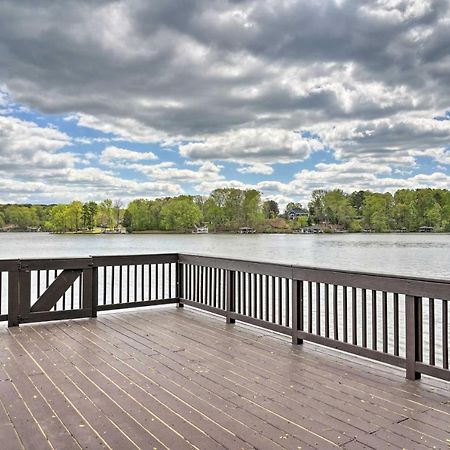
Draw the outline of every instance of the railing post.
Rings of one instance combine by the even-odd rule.
[[[20,295],[19,268],[20,262],[18,262],[17,270],[10,270],[8,273],[8,327],[19,326],[19,311],[20,303],[19,305]]]
[[[96,319],[97,315],[98,303],[98,267],[93,267],[92,270],[92,295],[91,306],[92,308],[91,313],[91,317]]]
[[[406,309],[406,378],[410,380],[416,380],[421,378],[421,373],[416,371],[416,362],[421,360],[421,344],[422,340],[421,335],[421,330],[422,326],[421,319],[421,313],[420,315],[422,298],[409,295],[405,295]]]
[[[298,337],[298,332],[302,331],[303,319],[303,282],[298,280],[292,279],[292,298],[291,296],[292,303],[292,345],[298,345],[303,344],[303,339]]]
[[[226,302],[226,323],[230,324],[235,323],[235,319],[230,317],[230,313],[234,313],[235,311],[235,272],[227,269],[226,274],[226,295],[227,293]]]
[[[94,281],[93,268],[89,267],[82,270],[82,283],[83,287],[82,298],[82,309],[91,309],[91,317],[95,312],[95,315],[97,310],[98,294],[96,297],[94,294]]]
[[[24,320],[29,316],[31,308],[31,273],[28,266],[20,264],[18,274],[19,278],[19,322]]]
[[[183,282],[184,284],[183,275],[183,265],[178,261],[177,260],[176,267],[176,297],[178,300],[177,307],[180,308],[184,307],[184,304],[179,300],[182,299],[183,291]]]

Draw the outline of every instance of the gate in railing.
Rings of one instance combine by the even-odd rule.
[[[450,381],[449,358],[449,321],[450,281],[413,278],[304,267],[184,254],[163,254],[159,255],[109,256],[67,259],[36,259],[0,261],[0,320],[7,320],[10,326],[32,322],[97,316],[97,311],[174,303],[185,304],[224,316],[229,324],[238,320],[291,336],[293,344],[300,344],[305,340],[404,368],[409,379],[418,379],[422,373]]]

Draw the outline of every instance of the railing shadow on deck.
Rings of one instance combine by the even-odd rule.
[[[187,305],[224,316],[228,324],[240,321],[291,336],[294,345],[300,345],[305,340],[406,369],[406,378],[414,380],[424,374],[450,381],[448,304],[450,297],[450,281],[317,268],[206,256],[170,253],[164,254],[110,256],[97,256],[78,258],[0,260],[0,320],[7,320],[10,327],[22,323],[90,317],[96,317],[98,311],[175,303],[180,307]]]

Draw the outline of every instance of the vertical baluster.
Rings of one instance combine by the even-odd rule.
[[[119,296],[119,303],[121,304],[123,300],[123,291],[122,293],[123,285],[123,266],[121,265],[118,266],[119,272],[119,284],[118,288]]]
[[[152,270],[152,266],[149,262],[148,267],[148,281],[147,279],[148,284],[147,288],[148,294],[148,300],[152,300],[151,289],[152,273],[151,275]]]
[[[399,356],[399,295],[398,293],[394,293],[393,301],[394,315],[394,355]]]
[[[448,300],[442,300],[442,350],[443,368],[448,370],[449,366],[448,342]]]
[[[275,323],[276,321],[276,292],[275,277],[271,276],[271,295],[272,315],[272,323]]]
[[[248,314],[251,318],[253,315],[253,301],[252,303],[254,285],[253,280],[252,274],[249,273],[248,278],[248,295],[249,293],[248,300]]]
[[[81,275],[78,279],[78,305],[80,309],[82,305],[81,306],[82,300],[83,278]]]
[[[159,294],[159,281],[160,283],[159,276],[159,264],[155,264],[155,297],[156,299],[160,299]]]
[[[205,283],[205,270],[206,270],[204,266],[202,266],[201,269],[200,291],[201,293],[201,301],[203,304],[207,304],[206,296]]]
[[[429,365],[435,365],[435,308],[435,303],[434,298],[429,298],[429,325],[428,329],[429,337]]]
[[[347,286],[343,286],[343,338],[344,342],[348,343],[348,313],[347,308],[348,310],[348,290]]]
[[[416,346],[418,347],[417,352],[418,361],[423,362],[423,298],[421,297],[416,297],[418,298],[417,303],[417,331],[418,337]]]
[[[290,296],[290,292],[289,279],[286,278],[285,281],[285,326],[288,327],[290,326],[290,305],[291,301]]]
[[[265,275],[265,316],[264,320],[268,322],[269,320],[269,276],[267,275]]]
[[[217,308],[221,309],[222,308],[221,289],[221,283],[222,279],[221,278],[222,274],[221,273],[221,269],[216,269],[216,294]]]
[[[103,305],[106,305],[107,287],[107,266],[104,266],[103,269]]]
[[[333,314],[334,312],[333,318],[334,320],[333,325],[334,335],[334,339],[337,340],[339,339],[338,320],[339,311],[338,310],[338,287],[337,285],[333,285]]]
[[[70,309],[73,310],[74,308],[74,285],[76,281],[76,279],[74,283],[74,284],[71,285],[70,298]]]
[[[244,316],[247,315],[247,273],[245,272],[243,273],[242,274],[242,313]]]
[[[200,268],[197,264],[195,267],[194,265],[194,271],[195,289],[195,295],[194,293],[195,300],[196,302],[200,302],[199,285],[200,285],[199,280],[199,276]]]
[[[321,335],[321,304],[320,300],[321,291],[321,287],[320,283],[316,283],[316,333],[317,335]]]
[[[282,317],[283,313],[282,302],[282,281],[281,277],[278,277],[278,324],[281,325],[282,325]]]
[[[131,283],[130,278],[130,265],[127,264],[127,300],[125,301],[130,302],[130,287]]]
[[[199,266],[195,266],[195,297],[197,302],[201,304],[200,281],[201,267]]]
[[[145,283],[144,279],[145,275],[144,264],[142,264],[140,265],[141,275],[141,301],[144,301],[144,294],[145,290],[144,287]]]
[[[374,290],[372,290],[372,294],[371,298],[372,302],[372,349],[377,350],[377,292]]]
[[[226,273],[225,269],[222,269],[223,275],[222,291],[223,305],[223,310],[226,310],[227,306],[227,300],[226,281]]]
[[[240,314],[241,308],[241,272],[237,271],[235,273],[235,286],[236,290],[235,297],[235,303],[236,311],[239,315]]]
[[[162,263],[162,299],[165,299],[166,289],[166,264],[164,263]]]
[[[203,277],[204,283],[204,292],[205,304],[207,304],[210,306],[212,306],[211,299],[210,301],[209,294],[210,287],[209,284],[209,274],[210,268],[206,267],[204,269],[204,279]]]
[[[56,268],[53,272],[53,282],[58,276],[58,271]],[[59,299],[58,302],[53,306],[52,310],[55,311],[57,310],[57,306],[59,302]]]
[[[192,281],[191,276],[192,278],[192,273],[191,264],[187,264],[186,268],[187,272],[187,278],[186,276],[187,285],[186,290],[187,288],[187,296],[186,298],[190,300],[193,300],[192,295]]]
[[[40,274],[41,271],[39,269],[37,272],[37,298],[41,297],[40,296],[41,285]],[[2,285],[2,275],[0,271],[0,303],[1,305]]]
[[[115,302],[115,265],[111,266],[111,304],[114,304]]]
[[[134,296],[133,301],[136,302],[138,297],[137,295],[138,281],[138,277],[137,266],[135,263],[134,268]]]
[[[382,295],[382,316],[383,338],[383,351],[384,353],[388,353],[388,321],[387,300],[387,292],[383,292]]]
[[[213,291],[213,306],[217,308],[217,268],[214,268],[213,271],[213,278],[214,282]]]
[[[211,306],[209,302],[208,294],[209,290],[208,281],[208,267],[205,267],[204,270],[204,276],[203,280],[204,284],[204,292],[205,304]]]
[[[352,343],[353,345],[357,345],[357,334],[358,336],[357,327],[357,289],[353,287],[352,290]]]
[[[258,286],[257,285],[258,283],[257,278],[257,274],[253,273],[255,274],[252,274],[252,303],[253,301],[252,310],[253,314],[252,317],[257,318],[257,294],[258,294],[257,290]]]
[[[209,295],[208,293],[209,298],[209,302],[210,306],[214,307],[215,305],[214,293],[215,291],[215,282],[213,276],[214,272],[214,268],[209,268],[208,275],[208,287]]]
[[[3,272],[0,271],[0,314],[2,314],[2,307],[3,289],[2,284],[3,276]],[[39,295],[38,296],[39,298]]]
[[[325,284],[324,286],[325,292],[325,337],[329,338],[329,317],[330,313],[329,306],[329,284]]]
[[[262,274],[259,274],[259,315],[259,319],[263,320],[264,317],[263,312],[263,278]]]
[[[297,286],[299,290],[298,295],[299,306],[298,304],[299,311],[298,309],[299,316],[298,321],[299,319],[299,328],[297,328],[301,331],[304,331],[304,285],[303,281],[299,281]]]
[[[66,310],[66,305],[67,297],[66,293],[67,295],[67,290],[63,295],[62,310]]]
[[[313,314],[312,307],[313,301],[312,284],[309,280],[308,285],[308,332],[312,334]]]
[[[362,289],[362,345],[363,347],[367,347],[367,293],[366,289]]]

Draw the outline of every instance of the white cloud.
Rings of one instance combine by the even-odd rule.
[[[226,179],[220,173],[222,167],[211,162],[205,162],[200,165],[197,170],[183,169],[175,167],[174,163],[169,162],[153,165],[131,164],[126,166],[144,174],[153,180],[163,181],[164,180],[176,182],[192,183],[197,182],[212,182]]]
[[[113,165],[117,162],[125,162],[150,161],[158,159],[156,155],[152,152],[141,152],[113,146],[107,146],[101,153],[100,158],[100,162],[106,165]]]
[[[40,127],[36,123],[19,119],[12,116],[0,116],[0,171],[3,170],[10,172],[15,170],[20,171],[33,170],[38,171],[43,168],[57,168],[72,167],[79,158],[69,152],[56,152],[71,144],[71,140],[68,135],[52,127]]]
[[[245,173],[249,173],[265,175],[271,175],[273,172],[273,168],[269,165],[260,163],[256,163],[254,164],[242,167],[237,169],[238,172],[245,174]]]
[[[293,131],[273,128],[248,128],[234,130],[209,137],[201,142],[193,142],[179,145],[180,154],[186,158],[205,160],[213,159],[218,160],[228,160],[240,163],[284,163],[305,160],[312,152],[322,148],[322,144],[315,139],[306,138]]]

